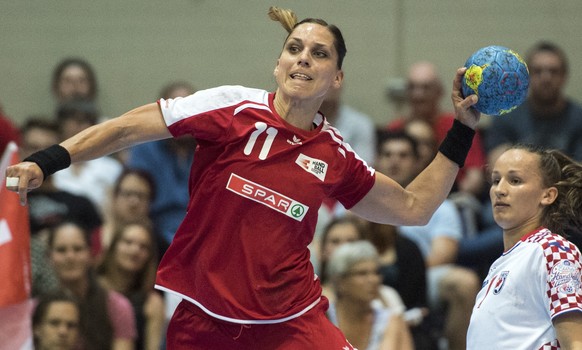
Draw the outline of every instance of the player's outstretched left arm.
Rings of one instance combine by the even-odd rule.
[[[434,212],[449,194],[460,167],[463,163],[471,144],[475,129],[479,121],[480,113],[471,107],[479,100],[474,94],[464,99],[461,92],[461,80],[467,68],[458,68],[453,84],[452,99],[456,120],[449,134],[442,144],[434,160],[405,188],[386,176],[377,172],[375,184],[367,195],[350,210],[357,214],[371,221],[395,225],[422,225],[426,224]]]

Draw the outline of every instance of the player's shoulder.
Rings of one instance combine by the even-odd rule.
[[[268,91],[261,89],[249,87],[238,85],[224,85],[200,91],[203,95],[213,95],[222,96],[234,100],[245,101],[249,101],[266,104],[268,103]]]
[[[542,228],[528,237],[525,241],[531,243],[537,244],[541,249],[548,262],[559,260],[580,260],[580,252],[576,245],[560,235],[552,232],[546,228]]]

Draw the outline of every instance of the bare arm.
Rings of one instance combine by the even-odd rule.
[[[165,325],[164,302],[163,298],[157,293],[159,292],[152,291],[148,297],[144,306],[144,312],[146,316],[145,337],[144,345],[146,350],[159,350],[162,341]]]
[[[129,339],[113,339],[112,350],[134,350],[135,346],[133,340]]]
[[[447,264],[455,263],[458,251],[458,241],[449,237],[445,236],[437,236],[432,242],[431,246],[431,250],[426,259],[426,263],[427,267],[432,267]]]
[[[383,338],[379,349],[386,350],[410,350],[414,349],[412,337],[408,326],[400,315],[394,315],[389,320],[387,329],[385,330]]]
[[[128,112],[119,117],[91,127],[60,143],[70,154],[72,162],[85,161],[98,158],[140,143],[172,137],[165,124],[159,106],[155,103],[151,103]],[[9,188],[13,190],[17,190],[22,204],[26,203],[27,192],[40,186],[43,181],[43,173],[36,163],[30,162],[23,162],[7,168],[6,177],[20,177],[18,188]]]
[[[385,224],[400,225],[422,225],[426,224],[434,212],[449,194],[459,169],[458,165],[439,152],[431,163],[404,189],[399,184],[380,173],[376,173],[376,182],[370,191],[351,211],[368,220]],[[470,107],[478,101],[475,94],[463,99],[461,92],[461,82],[466,68],[459,68],[457,72],[453,84],[452,101],[454,106],[456,119],[473,129],[477,126],[481,114]]]
[[[152,103],[137,108],[124,114],[121,116],[91,127],[66,140],[60,144],[70,152],[72,162],[85,161],[101,157],[140,143],[172,137],[166,126],[162,116],[161,111],[157,103]]]
[[[557,317],[553,322],[556,333],[561,349],[568,350],[577,350],[582,349],[582,312],[572,311]]]

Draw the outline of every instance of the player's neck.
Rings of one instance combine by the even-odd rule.
[[[540,220],[536,219],[534,220],[530,220],[514,228],[506,229],[503,230],[503,234],[504,250],[506,251],[510,249],[525,236],[531,233],[535,230],[541,226]]]
[[[275,110],[280,117],[293,126],[308,131],[313,130],[313,122],[321,103],[321,102],[292,99],[287,99],[281,96],[281,94],[276,94],[273,103]]]

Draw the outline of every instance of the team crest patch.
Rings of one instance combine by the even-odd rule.
[[[494,288],[493,289],[493,293],[494,295],[498,295],[501,291],[503,288],[507,278],[509,271],[502,271],[497,279],[496,279]]]
[[[324,181],[327,172],[328,164],[321,160],[309,157],[301,153],[296,160],[296,164],[297,164],[303,169],[312,174],[322,181]]]
[[[235,174],[231,174],[228,182],[226,188],[231,191],[241,196],[266,206],[298,221],[302,221],[308,211],[309,207],[301,203],[261,185],[241,177]]]
[[[569,294],[576,293],[580,288],[580,271],[576,267],[575,263],[571,261],[567,260],[563,260],[558,262],[554,265],[552,269],[549,277],[550,285],[554,288],[556,288],[559,293]]]

